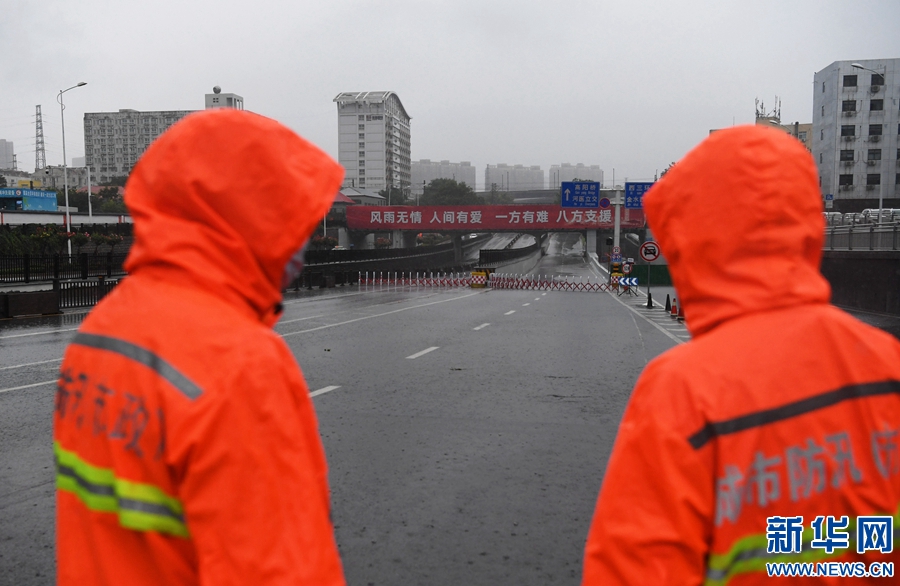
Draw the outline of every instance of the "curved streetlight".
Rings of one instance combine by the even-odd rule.
[[[69,90],[86,85],[86,82],[80,82],[74,86],[60,91],[57,97],[61,110],[62,135],[63,155],[64,185],[65,193],[66,217],[66,228],[67,234],[71,229],[71,222],[69,209],[68,188],[67,175],[66,150],[64,116],[64,110],[65,108],[62,95]],[[71,244],[71,240],[67,235],[67,248],[69,257],[71,257],[72,251]]]
[[[885,184],[880,180],[884,178],[883,176],[879,178],[879,211],[877,223],[879,224],[882,222],[883,206],[883,199]],[[868,71],[882,77],[882,83],[884,80],[884,76],[886,72],[886,67],[884,73],[865,67],[859,63],[851,63],[851,67]],[[879,175],[883,175],[880,171]]]

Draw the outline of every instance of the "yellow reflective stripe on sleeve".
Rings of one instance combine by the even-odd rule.
[[[183,507],[179,500],[167,494],[156,486],[117,478],[111,469],[100,468],[87,463],[75,453],[62,448],[59,442],[54,442],[57,470],[57,488],[76,495],[90,511],[117,513],[121,525],[126,528],[141,531],[153,531],[183,537],[189,536],[183,513]]]
[[[848,550],[840,549],[829,555],[822,549],[812,549],[809,544],[815,538],[812,528],[806,528],[802,535],[803,550],[801,553],[787,554],[768,553],[768,540],[766,534],[758,534],[745,537],[737,541],[726,554],[711,554],[708,559],[705,586],[724,586],[736,575],[755,571],[766,572],[766,563],[817,562],[843,555]],[[850,549],[855,552],[856,534],[856,517],[850,517],[847,532],[850,538]],[[893,515],[895,528],[900,522],[900,506]]]

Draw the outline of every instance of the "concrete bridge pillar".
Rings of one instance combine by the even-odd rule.
[[[397,230],[392,230],[392,248],[404,248],[402,249],[414,248],[416,244],[416,233],[411,231]]]
[[[585,256],[590,253],[596,253],[598,249],[597,245],[599,236],[599,230],[590,230],[590,229],[586,231]]]
[[[458,265],[463,263],[464,256],[462,242],[462,235],[455,235],[453,237],[454,259],[454,263]]]

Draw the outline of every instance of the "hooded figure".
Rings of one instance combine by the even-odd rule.
[[[191,114],[152,143],[130,176],[125,197],[135,223],[135,241],[125,265],[129,276],[89,314],[64,355],[55,403],[54,446],[57,465],[57,552],[59,585],[344,584],[344,579],[331,524],[325,460],[308,388],[287,345],[271,329],[279,315],[284,273],[331,205],[343,176],[342,168],[323,152],[275,121],[243,111],[220,109]]]
[[[639,378],[622,421],[606,471],[586,546],[583,585],[648,584],[768,584],[767,562],[861,562],[859,566],[834,566],[857,571],[867,562],[898,562],[887,546],[900,503],[900,343],[890,335],[862,323],[829,304],[830,287],[819,271],[824,234],[816,166],[803,144],[781,131],[756,127],[739,127],[714,133],[674,166],[643,198],[648,221],[666,258],[693,339],[653,360]],[[882,517],[871,523],[860,516]]]

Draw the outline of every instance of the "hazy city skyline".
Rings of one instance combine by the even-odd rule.
[[[472,161],[480,190],[486,164],[552,165],[562,163],[601,165],[607,182],[651,179],[715,128],[753,122],[757,97],[771,110],[780,97],[782,122],[812,122],[812,74],[836,60],[900,57],[900,4],[890,0],[795,2],[722,3],[709,0],[676,3],[572,1],[554,4],[525,1],[468,2],[389,0],[378,3],[343,0],[327,3],[290,3],[265,0],[256,3],[216,2],[111,5],[97,0],[53,1],[48,5],[20,2],[6,8],[0,27],[0,80],[0,137],[15,143],[19,169],[34,168],[34,110],[41,104],[48,165],[62,164],[62,144],[57,93],[84,80],[88,85],[66,92],[66,150],[69,160],[84,155],[83,114],[89,111],[204,109],[204,96],[216,85],[245,97],[245,108],[283,122],[337,158],[337,113],[332,98],[343,91],[395,91],[411,116],[412,159]]]

